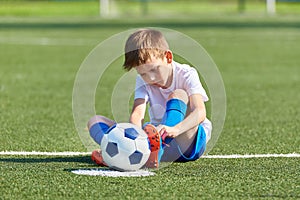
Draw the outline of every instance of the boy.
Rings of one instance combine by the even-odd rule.
[[[183,162],[196,160],[202,155],[206,147],[206,143],[210,138],[212,128],[211,123],[206,117],[206,111],[204,103],[208,98],[206,93],[201,84],[196,70],[187,65],[179,64],[173,60],[173,55],[169,48],[168,44],[161,32],[150,29],[142,29],[131,34],[127,40],[125,47],[125,57],[124,68],[129,71],[134,67],[137,72],[136,85],[133,109],[130,118],[130,122],[140,127],[143,127],[148,136],[150,144],[151,154],[146,166],[153,168],[157,168],[160,161],[172,161]],[[88,125],[91,137],[100,144],[103,135],[115,122],[103,116],[95,116],[89,120]],[[101,152],[95,150],[92,154],[92,158],[98,165],[105,165],[102,159]],[[144,117],[146,110],[147,103],[150,104],[149,112],[150,116],[150,123],[144,125]]]

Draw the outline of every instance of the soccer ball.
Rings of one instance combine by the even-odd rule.
[[[147,161],[150,155],[150,148],[147,135],[142,129],[133,124],[129,123],[119,123],[112,127],[108,131],[103,137],[100,145],[102,152],[102,156],[105,163],[111,168],[121,171],[134,171],[140,169]]]

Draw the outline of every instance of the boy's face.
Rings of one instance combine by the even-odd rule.
[[[138,72],[146,83],[152,85],[159,87],[164,89],[169,87],[171,85],[172,81],[172,70],[173,72],[172,63],[172,54],[171,52],[167,52],[165,57],[163,59],[159,58],[156,58],[152,56],[151,59],[144,64],[136,67],[137,72]]]

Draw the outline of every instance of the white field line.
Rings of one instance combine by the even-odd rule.
[[[259,154],[241,155],[237,154],[231,155],[209,155],[203,156],[200,158],[219,159],[228,159],[251,158],[276,158],[280,157],[287,158],[300,158],[300,154],[298,153],[291,153],[289,154]],[[30,152],[25,152],[19,151],[21,152],[15,151],[2,151],[1,150],[0,155],[10,155],[29,156],[74,156],[89,155],[92,153],[90,152],[38,152],[34,151]]]
[[[202,156],[202,158],[207,158],[224,159],[228,159],[235,158],[233,159],[244,158],[276,158],[280,157],[287,158],[300,158],[300,154],[294,153],[290,153],[292,154],[259,154],[241,155],[237,154],[231,155],[212,155]]]
[[[30,152],[25,152],[19,151],[21,152],[15,151],[2,151],[1,150],[0,155],[13,155],[28,156],[32,156],[30,155],[37,156],[76,156],[87,155],[91,155],[91,152],[38,152],[34,151]]]

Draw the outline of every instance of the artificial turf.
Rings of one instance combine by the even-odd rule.
[[[154,26],[175,29],[193,38],[203,46],[214,60],[222,74],[227,96],[227,111],[225,125],[217,143],[210,154],[255,154],[300,152],[299,122],[300,76],[299,59],[300,45],[300,22],[297,17],[279,18],[234,18],[220,18],[185,21],[177,24],[172,20],[157,20],[104,21],[95,19],[91,21],[84,19],[78,24],[76,20],[68,19],[59,21],[48,19],[13,20],[1,19],[0,26],[0,114],[1,151],[86,151],[75,129],[72,112],[72,96],[73,86],[77,71],[84,59],[97,44],[112,35],[134,27],[143,27]],[[299,158],[216,159],[201,159],[195,162],[185,163],[175,163],[155,172],[153,177],[127,178],[91,177],[72,174],[70,169],[95,168],[88,157],[10,156],[0,156],[1,178],[1,199],[94,199],[98,198],[131,199],[157,199],[161,198],[176,199],[210,199],[221,198],[225,199],[264,198],[299,198]],[[121,57],[105,74],[105,81],[101,82],[95,97],[97,113],[112,117],[110,110],[110,98],[113,85],[124,72],[119,65],[122,61]]]

